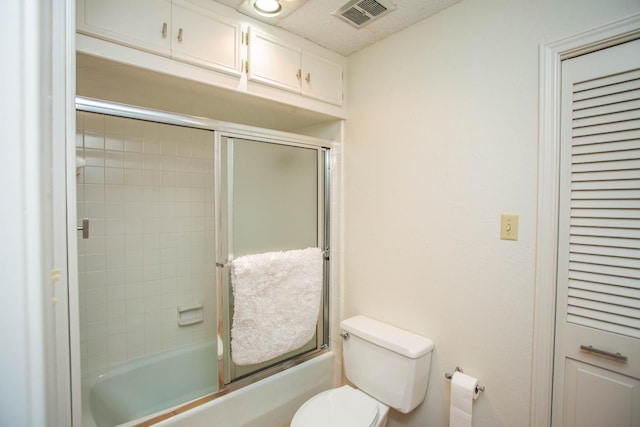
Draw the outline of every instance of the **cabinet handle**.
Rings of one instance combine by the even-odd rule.
[[[607,357],[609,357],[622,362],[627,362],[628,358],[618,352],[616,353],[611,352],[592,347],[591,345],[581,345],[580,348],[583,352],[584,351],[596,354]]]
[[[178,32],[178,41],[181,42],[183,41],[183,30],[181,27]]]
[[[166,38],[168,29],[168,26],[166,22],[164,22],[162,28],[162,37],[165,38]]]
[[[311,79],[311,77],[310,73],[307,73],[307,75],[305,79],[306,82],[309,83],[310,83]]]
[[[301,78],[301,73],[302,73],[301,69],[298,69],[296,73],[296,76],[299,81]]]

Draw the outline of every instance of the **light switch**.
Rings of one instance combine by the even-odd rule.
[[[514,214],[502,214],[501,219],[500,238],[503,240],[518,240],[518,215]]]

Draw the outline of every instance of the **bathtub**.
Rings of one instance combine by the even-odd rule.
[[[134,360],[110,372],[97,375],[87,375],[82,382],[82,427],[134,426],[159,414],[215,391],[217,386],[216,370],[205,368],[215,363],[214,347],[212,342],[195,345]],[[227,427],[284,427],[288,425],[297,408],[310,397],[333,386],[333,353],[327,352],[312,359],[208,402],[161,422],[156,426],[193,427],[217,425]]]

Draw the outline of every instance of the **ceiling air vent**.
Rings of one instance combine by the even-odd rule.
[[[385,0],[352,0],[332,13],[334,15],[344,20],[357,28],[361,28],[375,20],[396,9],[396,6]]]

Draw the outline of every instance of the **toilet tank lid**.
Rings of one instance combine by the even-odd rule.
[[[341,321],[341,328],[345,331],[409,358],[416,359],[432,351],[434,346],[433,342],[429,339],[411,332],[398,328],[362,315],[358,315]]]

